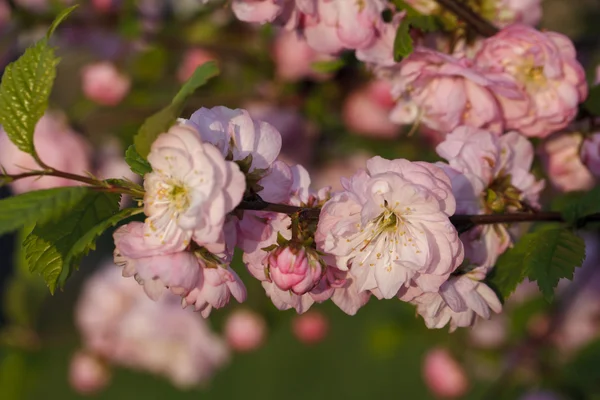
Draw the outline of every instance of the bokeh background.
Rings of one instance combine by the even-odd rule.
[[[123,154],[143,120],[169,102],[182,82],[199,63],[216,59],[223,73],[197,92],[188,103],[185,116],[199,108],[220,105],[243,108],[275,125],[284,136],[283,158],[306,166],[312,173],[315,186],[336,185],[340,176],[348,176],[371,155],[415,160],[436,161],[430,138],[407,127],[392,126],[385,120],[392,101],[380,95],[368,71],[349,54],[342,54],[339,59],[323,58],[309,52],[272,26],[255,27],[236,21],[226,2],[214,1],[203,7],[198,0],[80,1],[81,7],[61,26],[53,41],[62,59],[51,100],[52,108],[61,112],[73,129],[85,137],[94,146],[94,167],[102,168],[113,154]],[[423,378],[424,358],[434,349],[445,348],[457,362],[469,385],[456,398],[477,399],[555,398],[560,399],[600,399],[600,342],[596,342],[600,327],[600,262],[591,250],[585,266],[579,270],[574,284],[562,283],[555,304],[546,304],[532,284],[524,284],[505,306],[505,311],[490,321],[449,334],[446,330],[428,330],[410,305],[397,301],[372,301],[351,318],[329,303],[313,306],[312,311],[325,315],[326,329],[323,339],[307,345],[293,333],[294,311],[279,312],[264,295],[261,286],[247,274],[238,258],[234,265],[248,287],[250,297],[242,306],[234,302],[227,308],[213,312],[208,322],[213,330],[221,333],[229,314],[238,309],[252,309],[266,319],[267,337],[262,347],[247,353],[232,353],[230,360],[202,386],[183,390],[173,385],[166,377],[111,365],[111,380],[105,388],[91,396],[98,399],[229,399],[234,398],[289,399],[438,398]],[[86,257],[63,291],[50,296],[40,277],[30,275],[18,247],[19,235],[0,236],[0,289],[2,294],[0,320],[0,399],[74,399],[83,397],[69,383],[69,366],[73,355],[81,346],[81,337],[74,322],[74,310],[84,282],[97,270],[111,260],[112,242],[109,234],[100,239],[97,251]],[[543,28],[567,34],[574,41],[591,80],[600,59],[600,2],[596,0],[544,0]],[[22,53],[26,47],[43,34],[55,15],[67,1],[0,1],[0,70]],[[130,81],[130,88],[117,105],[103,105],[86,95],[83,89],[83,68],[99,61],[109,61]],[[586,236],[589,249],[597,247],[598,234]],[[10,195],[8,188],[1,188],[1,197]],[[453,365],[442,375],[453,375]]]

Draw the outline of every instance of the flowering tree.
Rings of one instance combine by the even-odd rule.
[[[321,78],[345,66],[338,54],[350,51],[378,80],[377,86],[369,87],[354,110],[377,105],[390,119],[375,127],[376,134],[386,136],[394,124],[411,126],[429,138],[438,162],[372,157],[341,181],[341,187],[311,187],[311,175],[304,166],[280,158],[283,140],[278,128],[245,110],[216,106],[184,114],[187,99],[221,72],[209,53],[194,53],[179,75],[184,84],[168,106],[145,119],[123,157],[130,170],[115,177],[91,166],[92,148],[47,109],[59,59],[49,41],[75,7],[60,12],[44,36],[4,70],[0,91],[0,123],[4,132],[0,140],[1,185],[9,185],[15,195],[0,201],[0,234],[19,230],[23,233],[22,250],[30,272],[40,274],[52,294],[66,283],[101,235],[114,229],[114,261],[122,277],[113,272],[96,277],[98,289],[91,289],[79,307],[83,310],[102,296],[127,301],[127,308],[106,311],[106,320],[81,311],[80,324],[87,350],[74,360],[90,373],[78,379],[84,391],[105,379],[93,361],[99,356],[126,365],[147,365],[149,354],[130,350],[128,342],[157,340],[165,349],[177,341],[177,367],[157,363],[154,369],[184,387],[206,380],[229,356],[222,343],[178,305],[195,309],[206,319],[233,299],[241,303],[249,296],[233,254],[239,254],[252,278],[258,280],[276,309],[303,313],[328,300],[348,315],[355,315],[371,298],[409,302],[428,328],[465,328],[502,311],[503,305],[524,279],[536,283],[544,297],[550,301],[561,278],[571,279],[586,257],[584,231],[594,231],[600,219],[600,134],[593,131],[600,112],[600,86],[589,88],[571,40],[562,34],[534,29],[539,17],[539,2],[427,0],[233,0],[230,9],[243,22],[283,26],[306,53],[297,62],[315,61]],[[101,63],[84,68],[83,90],[91,101],[108,106],[120,104],[132,84],[111,64]],[[166,330],[157,338],[128,324],[144,325],[160,315],[169,315],[169,324],[189,327],[184,335]],[[445,389],[436,377],[436,364],[451,365],[445,353],[431,354],[431,387]],[[231,327],[232,342],[248,350],[262,343],[261,335],[240,339]],[[230,325],[265,328],[250,315],[242,315]],[[138,299],[142,292],[160,306],[150,310]],[[95,374],[100,377],[86,386],[86,378]],[[207,363],[185,369],[202,358]],[[52,133],[59,130],[66,132],[58,140]],[[545,169],[533,168],[538,157]],[[310,328],[299,336],[312,338]]]

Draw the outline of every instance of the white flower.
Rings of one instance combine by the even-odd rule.
[[[146,192],[144,199],[144,211],[147,216],[145,230],[145,235],[161,242],[171,242],[181,240],[187,246],[191,237],[200,245],[214,243],[220,238],[226,214],[233,210],[241,201],[245,188],[245,178],[235,163],[225,160],[220,151],[211,144],[201,142],[199,134],[191,126],[175,125],[167,133],[160,135],[153,144],[148,159],[154,171],[145,175],[144,185]]]

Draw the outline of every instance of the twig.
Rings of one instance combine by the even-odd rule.
[[[435,0],[438,4],[455,14],[458,18],[462,20],[475,30],[479,35],[486,37],[492,36],[498,33],[499,29],[476,13],[466,5],[456,0]]]

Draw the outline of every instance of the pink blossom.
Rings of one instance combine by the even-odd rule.
[[[270,279],[282,290],[290,290],[295,293],[301,295],[309,291],[314,288],[321,278],[322,268],[317,255],[307,251],[303,248],[285,247],[281,247],[270,253],[268,258]]]
[[[152,172],[145,175],[144,186],[146,190],[144,198],[144,211],[147,217],[144,233],[161,243],[166,242],[181,241],[186,246],[192,237],[200,245],[214,243],[221,238],[226,214],[233,210],[239,203],[245,190],[245,178],[236,163],[226,161],[218,149],[210,143],[203,143],[197,131],[191,126],[176,125],[170,128],[168,132],[160,135],[152,145],[148,160],[153,168]]]
[[[398,133],[399,129],[390,119],[389,114],[394,105],[394,101],[391,96],[390,92],[391,86],[387,81],[379,80],[370,83],[366,86],[350,94],[344,103],[343,114],[344,121],[348,128],[362,135],[383,138],[394,138]]]
[[[34,142],[37,152],[44,163],[58,170],[70,173],[84,175],[91,170],[91,148],[88,142],[80,135],[71,129],[62,115],[50,113],[43,116],[36,125],[34,136]],[[40,170],[41,168],[30,155],[18,149],[10,140],[5,132],[0,127],[0,165],[10,174],[17,174],[32,170]],[[80,183],[68,179],[49,176],[20,179],[10,184],[12,189],[17,194],[34,190],[38,190],[64,186],[73,186]]]
[[[513,23],[520,23],[531,26],[537,25],[540,21],[542,17],[542,9],[541,0],[497,0],[495,3],[495,13],[494,20],[497,26],[503,27]]]
[[[343,179],[344,191],[334,195],[322,209],[315,239],[319,249],[336,257],[337,268],[344,271],[349,269],[355,278],[360,291],[377,289],[385,299],[394,297],[402,286],[409,285],[412,279],[425,291],[436,291],[463,260],[463,249],[457,233],[448,218],[455,211],[455,202],[449,180],[442,170],[430,164],[399,159],[391,161],[377,156],[367,161],[367,170],[358,172],[350,179]]]
[[[544,137],[567,126],[577,114],[577,105],[586,98],[588,91],[583,68],[576,59],[576,53],[573,44],[566,36],[553,32],[542,32],[522,24],[514,24],[503,29],[498,34],[483,41],[481,49],[476,56],[475,63],[480,67],[495,73],[501,73],[512,79],[527,96],[524,100],[516,99],[498,98],[502,105],[505,120],[508,129],[515,129],[527,136]]]
[[[295,0],[233,0],[232,5],[232,9],[237,18],[243,21],[250,22],[254,22],[263,24],[267,22],[273,22],[283,11],[294,7]],[[302,0],[298,0],[298,4],[302,2]]]
[[[272,51],[273,59],[276,65],[276,75],[284,81],[297,81],[305,78],[324,79],[328,77],[328,74],[318,73],[313,69],[312,64],[319,61],[329,61],[334,59],[331,56],[320,54],[310,47],[306,41],[296,32],[283,30],[277,36],[273,44]]]
[[[213,308],[221,308],[228,304],[231,296],[241,303],[245,301],[247,294],[245,286],[237,274],[228,266],[214,266],[208,267],[202,268],[202,278],[198,280],[196,287],[190,291],[188,295],[182,299],[182,305],[185,307],[193,305],[196,311],[200,311],[204,318],[208,317]]]
[[[359,169],[363,168],[368,159],[372,157],[372,154],[358,150],[347,157],[337,157],[319,168],[318,170],[312,171],[311,175],[316,187],[322,187],[326,185],[331,186],[333,192],[343,190],[343,187],[341,183],[343,177],[350,176],[356,172]]]
[[[109,370],[107,366],[99,357],[78,350],[72,357],[69,370],[69,381],[73,389],[83,395],[87,395],[95,393],[107,386],[111,378]]]
[[[511,99],[521,99],[522,95],[510,78],[483,73],[467,58],[457,58],[425,48],[418,48],[399,64],[392,76],[392,95],[397,99],[397,103],[391,114],[392,121],[401,124],[419,123],[431,129],[442,132],[448,132],[461,125],[484,128],[499,134],[504,130],[504,118],[498,96],[505,96]]]
[[[461,397],[468,391],[469,385],[464,369],[452,356],[446,349],[440,348],[434,348],[427,352],[424,359],[422,372],[424,380],[431,392],[442,398],[456,398]]]
[[[295,337],[304,344],[311,345],[321,342],[327,335],[329,328],[329,320],[321,313],[316,311],[312,311],[308,313],[294,317],[292,321],[292,331]]]
[[[150,301],[132,280],[122,279],[116,266],[111,263],[104,266],[87,281],[77,304],[76,323],[82,335],[82,341],[86,351],[101,357],[110,363],[165,376],[180,388],[187,388],[207,382],[219,368],[228,361],[228,349],[223,341],[211,332],[206,322],[192,313],[182,310],[177,297],[168,294],[156,302]]]
[[[246,352],[258,349],[264,343],[266,334],[267,328],[264,318],[260,315],[254,312],[247,310],[236,310],[229,315],[225,323],[224,331],[228,344],[235,350],[242,352]]]
[[[550,182],[556,189],[563,192],[587,190],[591,189],[595,184],[595,180],[592,174],[582,161],[583,151],[582,147],[583,139],[582,134],[574,132],[575,133],[558,133],[549,137],[540,145],[539,150],[540,158]]]
[[[424,293],[410,301],[417,306],[417,311],[423,318],[427,327],[431,329],[439,329],[450,323],[450,332],[454,331],[459,327],[466,327],[474,324],[478,316],[489,320],[492,311],[498,313],[502,310],[502,306],[495,293],[484,283],[480,281],[485,275],[483,268],[463,275],[452,277],[441,286],[439,293]]]
[[[81,72],[82,80],[82,90],[86,97],[99,104],[107,106],[114,106],[120,103],[129,92],[131,84],[130,78],[118,71],[114,64],[107,62],[99,62],[83,67]]]
[[[583,143],[581,149],[581,159],[583,163],[591,173],[597,177],[600,177],[600,133],[596,133],[585,139]]]
[[[270,298],[276,308],[280,310],[287,310],[293,308],[299,314],[305,313],[315,302],[314,298],[308,293],[302,295],[298,295],[291,292],[279,289],[275,284],[269,281],[263,281],[261,283],[266,295]]]
[[[508,337],[509,321],[504,314],[493,315],[489,320],[479,320],[469,332],[469,337],[470,343],[477,347],[488,349],[497,348],[506,342]]]
[[[113,235],[115,243],[114,259],[115,264],[123,268],[122,275],[126,277],[134,276],[137,282],[144,287],[145,292],[151,299],[156,300],[161,297],[165,288],[169,288],[176,295],[186,295],[195,287],[200,276],[200,266],[199,261],[193,253],[180,250],[185,246],[177,242],[158,245],[146,239],[144,235],[144,225],[139,222],[132,222],[118,228]]]
[[[184,82],[188,80],[193,74],[197,68],[207,62],[216,60],[215,55],[208,51],[201,48],[194,48],[187,50],[183,57],[183,59],[177,72],[177,77],[180,82]]]
[[[457,212],[467,214],[485,214],[497,212],[516,211],[525,207],[537,208],[540,193],[544,186],[544,182],[536,180],[534,175],[530,172],[534,154],[532,145],[526,138],[512,131],[499,138],[489,131],[468,127],[459,127],[446,136],[445,140],[436,147],[437,154],[449,161],[449,166],[439,164],[446,172],[451,180],[457,203]],[[509,233],[503,225],[480,226],[461,235],[465,248],[465,257],[477,265],[493,266],[497,258],[512,242]]]

